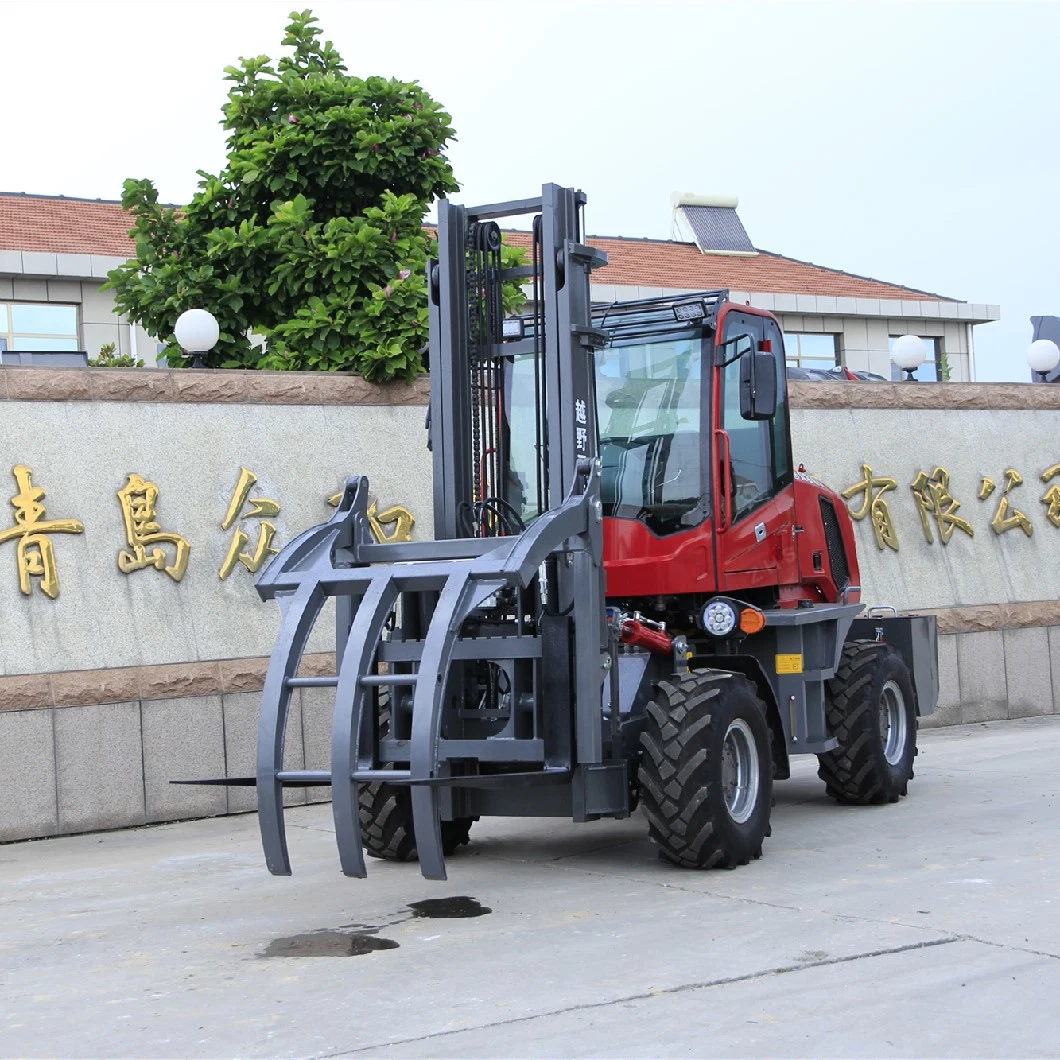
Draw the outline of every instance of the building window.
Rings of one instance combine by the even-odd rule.
[[[80,351],[80,346],[76,306],[55,304],[9,303],[0,303],[0,351]]]
[[[939,381],[942,376],[940,362],[941,355],[940,340],[935,337],[928,337],[920,336],[921,340],[927,348],[925,361],[914,373],[914,378],[921,381]],[[891,381],[900,381],[907,378],[903,370],[891,361]],[[894,343],[899,336],[890,336],[888,340],[888,347],[889,353],[893,352]]]
[[[841,363],[837,335],[832,334],[786,332],[784,336],[785,359],[788,365],[809,368],[832,369]]]

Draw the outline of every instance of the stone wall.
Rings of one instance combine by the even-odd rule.
[[[250,809],[252,789],[176,787],[169,779],[253,775],[258,696],[279,613],[258,600],[251,573],[238,564],[226,580],[218,576],[236,530],[243,525],[252,550],[261,516],[220,527],[243,467],[258,475],[247,497],[277,501],[275,545],[328,516],[327,498],[350,472],[368,472],[381,507],[403,504],[417,517],[415,536],[431,536],[430,465],[422,431],[427,385],[379,387],[349,376],[222,372],[0,368],[0,482],[8,485],[0,526],[0,841]],[[1060,388],[1025,385],[799,384],[791,385],[794,458],[839,491],[858,483],[865,463],[895,486],[885,492],[899,549],[879,545],[868,517],[855,524],[867,602],[934,611],[940,619],[941,707],[929,725],[1060,712],[1060,528],[1050,523],[1041,473],[1060,460],[1056,429]],[[48,519],[77,519],[84,531],[53,534],[59,592],[52,600],[32,577],[28,596],[20,589],[15,539],[3,541],[18,488],[10,471],[28,466]],[[157,521],[190,543],[187,569],[179,581],[152,566],[122,574],[116,558],[129,545],[117,494],[133,471],[157,485]],[[287,733],[290,765],[327,769],[330,723],[327,691],[302,689]],[[954,530],[947,544],[925,539],[911,482],[938,467],[948,470],[949,491],[974,533]],[[1025,512],[1033,530],[1029,537],[1018,525],[999,534],[990,526],[1007,484],[1010,509]],[[326,629],[302,672],[330,673]],[[994,494],[979,501],[982,475],[996,480]],[[1017,487],[1004,478],[1010,467],[1024,477]]]

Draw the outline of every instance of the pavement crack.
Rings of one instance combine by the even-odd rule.
[[[963,940],[977,943],[994,948],[1048,958],[1060,961],[1060,954],[1055,953],[1017,944],[991,940],[968,934],[960,936]]]
[[[484,1031],[572,1013],[604,1009],[641,1000],[646,1000],[768,978],[779,975],[921,950],[972,940],[962,935],[948,935],[943,937],[847,955],[778,966],[744,974],[681,984],[671,987],[643,991],[601,1001],[575,1004],[537,1013],[489,1022],[476,1026],[428,1033],[422,1035],[374,1043],[364,1046],[317,1055],[322,1060],[372,1051],[394,1046],[415,1044],[478,1031]]]

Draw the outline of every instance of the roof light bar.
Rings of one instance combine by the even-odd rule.
[[[673,306],[673,310],[674,316],[677,321],[684,322],[696,321],[702,319],[708,315],[706,306],[703,300],[697,300],[693,302],[678,303]]]

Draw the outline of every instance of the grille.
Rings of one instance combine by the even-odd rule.
[[[850,575],[848,562],[837,515],[832,502],[826,498],[819,497],[823,526],[828,550],[831,575],[840,594],[850,583]]]

